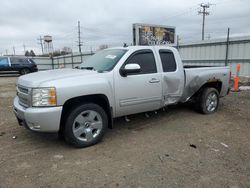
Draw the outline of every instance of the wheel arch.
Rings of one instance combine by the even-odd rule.
[[[21,71],[25,69],[27,69],[31,72],[32,72],[31,68],[27,66],[25,66],[20,68],[19,69],[18,71],[21,75]]]
[[[64,103],[61,117],[60,124],[60,132],[62,132],[64,128],[64,123],[66,119],[67,115],[70,111],[72,109],[76,106],[85,103],[94,103],[99,105],[104,109],[107,114],[108,118],[108,128],[112,129],[113,127],[113,117],[112,108],[106,95],[102,94],[94,94],[92,95],[88,95],[80,96],[69,99]]]
[[[204,88],[208,88],[209,87],[217,89],[217,90],[219,93],[220,94],[222,87],[222,81],[218,80],[214,81],[207,82],[201,86],[202,87],[198,90],[200,90]]]
[[[209,81],[204,83],[192,96],[193,97],[190,97],[191,100],[195,100],[197,99],[204,88],[210,88],[208,87],[212,88],[215,88],[218,92],[220,96],[220,93],[222,89],[222,81],[218,80],[213,80],[215,81]]]

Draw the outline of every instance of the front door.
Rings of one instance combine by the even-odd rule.
[[[9,62],[7,57],[0,57],[0,71],[10,71],[10,67]]]
[[[117,70],[115,77],[115,87],[116,109],[116,117],[121,116],[137,113],[153,110],[160,108],[162,100],[162,91],[161,78],[161,74],[157,72],[157,69],[154,54],[151,50],[139,50],[132,54],[127,60],[121,67],[122,69],[127,64],[139,64],[142,70],[138,73],[128,74],[126,77],[122,76]]]

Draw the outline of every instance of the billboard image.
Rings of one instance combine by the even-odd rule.
[[[134,42],[133,40],[134,45],[159,45],[174,44],[175,42],[175,27],[163,26],[154,25],[138,24],[133,24],[133,36]]]

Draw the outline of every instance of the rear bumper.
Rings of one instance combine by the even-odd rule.
[[[36,67],[35,66],[32,70],[32,72],[38,72],[38,68]]]
[[[13,109],[16,116],[20,125],[25,125],[28,129],[39,132],[58,132],[60,127],[60,122],[62,110],[62,106],[56,107],[47,107],[35,108],[31,107],[29,108],[25,108],[19,104],[18,99],[18,97],[15,97],[14,101],[14,105]]]

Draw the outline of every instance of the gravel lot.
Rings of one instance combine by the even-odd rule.
[[[12,112],[12,102],[15,95],[15,84],[17,77],[0,77],[0,180],[0,188],[11,187],[26,188],[35,187],[134,187],[138,188],[151,187],[229,187],[233,188],[250,187],[250,91],[233,93],[222,99],[218,112],[211,115],[201,115],[192,110],[191,105],[180,105],[168,108],[166,112],[160,111],[156,114],[150,112],[150,117],[146,118],[144,114],[130,116],[131,121],[127,123],[122,118],[115,120],[115,128],[107,133],[102,142],[94,146],[83,149],[75,149],[58,140],[56,134],[35,134],[19,126]]]

